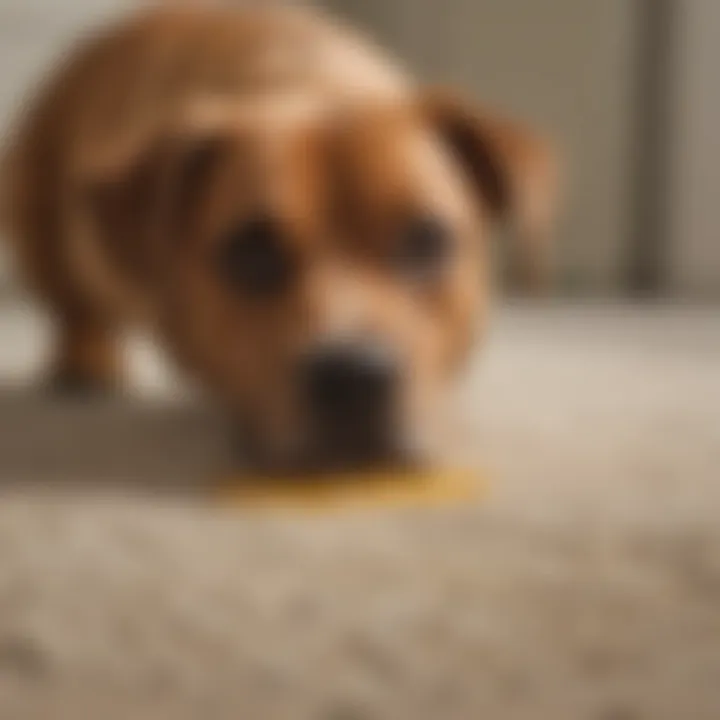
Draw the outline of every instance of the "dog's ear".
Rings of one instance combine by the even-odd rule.
[[[422,98],[422,111],[464,168],[480,201],[489,209],[494,219],[507,225],[513,241],[509,249],[511,282],[521,291],[540,291],[546,289],[551,280],[552,256],[552,238],[556,216],[558,187],[558,166],[555,154],[547,143],[521,124],[479,109],[463,98],[444,88],[426,90]]]
[[[92,171],[84,175],[82,189],[83,200],[91,221],[102,228],[103,233],[116,239],[115,247],[126,247],[129,255],[135,250],[137,257],[128,259],[143,264],[143,270],[150,270],[170,244],[181,242],[192,219],[189,214],[198,204],[192,201],[202,190],[205,181],[222,151],[225,137],[218,133],[182,130],[158,133],[133,147],[131,151],[105,158],[103,163],[95,162]]]

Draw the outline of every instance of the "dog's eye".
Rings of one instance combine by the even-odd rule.
[[[283,246],[280,229],[271,218],[258,217],[233,230],[224,243],[218,260],[220,272],[235,289],[248,296],[267,297],[280,293],[286,288],[292,277],[295,265],[289,251]]]
[[[414,218],[405,228],[398,240],[393,257],[393,263],[397,270],[411,278],[422,281],[431,279],[442,270],[449,255],[450,247],[450,238],[448,230],[441,220],[431,216]]]

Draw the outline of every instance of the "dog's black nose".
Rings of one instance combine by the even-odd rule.
[[[357,429],[366,424],[384,424],[389,420],[394,402],[398,375],[396,363],[391,353],[382,347],[371,345],[342,344],[318,348],[307,357],[305,367],[305,378],[309,408],[315,419],[324,425],[342,424],[351,425]]]

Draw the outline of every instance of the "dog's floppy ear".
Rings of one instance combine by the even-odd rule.
[[[422,109],[467,173],[475,191],[495,219],[507,224],[513,239],[510,249],[510,266],[511,280],[520,290],[537,291],[545,289],[550,281],[552,258],[551,240],[557,207],[558,171],[556,158],[548,144],[523,125],[481,110],[465,99],[443,88],[426,90],[422,98]]]
[[[211,134],[172,134],[162,135],[150,142],[126,162],[117,167],[110,168],[98,175],[87,186],[88,198],[96,213],[113,215],[104,219],[130,223],[134,231],[144,234],[153,231],[155,223],[169,220],[167,216],[177,210],[187,210],[186,201],[199,187],[218,155],[221,138]]]
[[[167,244],[181,241],[190,219],[188,214],[194,204],[188,201],[202,189],[203,182],[220,154],[224,141],[224,135],[205,128],[184,128],[158,132],[145,138],[122,153],[97,158],[90,171],[84,173],[82,185],[83,202],[92,222],[101,226],[104,233],[116,238],[116,247],[126,247],[128,255],[137,250],[137,257],[125,257],[129,261],[142,263],[142,270],[151,271]]]

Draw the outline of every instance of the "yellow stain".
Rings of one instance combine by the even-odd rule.
[[[481,473],[474,471],[431,470],[411,473],[393,472],[381,472],[350,474],[318,478],[248,478],[242,477],[230,478],[219,484],[217,498],[223,504],[243,509],[278,510],[288,509],[315,512],[321,512],[333,509],[372,509],[440,506],[478,500],[488,488]]]

